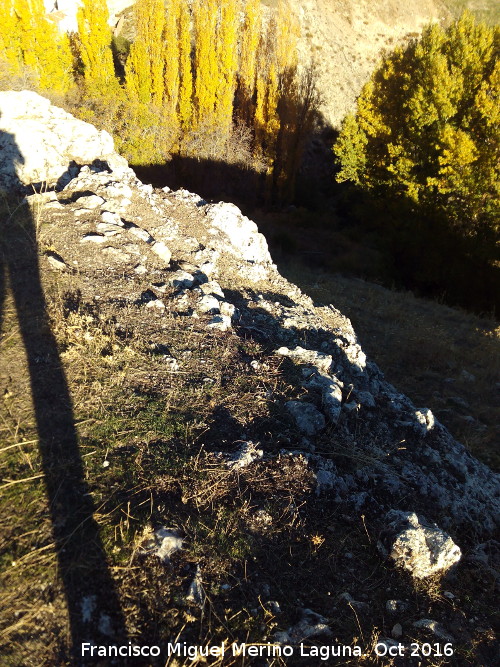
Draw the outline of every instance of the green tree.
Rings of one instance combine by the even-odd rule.
[[[466,13],[446,30],[434,25],[426,29],[420,39],[388,56],[365,86],[358,100],[356,113],[346,117],[334,149],[341,168],[337,178],[339,182],[350,181],[369,191],[404,197],[430,212],[442,214],[457,228],[468,234],[478,234],[485,225],[491,230],[497,223],[500,201],[498,166],[500,159],[500,128],[498,121],[500,31],[474,21],[470,14]]]

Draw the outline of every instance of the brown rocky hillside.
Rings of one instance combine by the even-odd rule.
[[[113,150],[111,136],[73,118],[31,91],[0,93],[0,227],[0,393],[0,654],[2,667],[185,666],[213,647],[212,666],[377,665],[416,667],[427,662],[435,667],[494,665],[498,651],[500,478],[451,435],[425,403],[416,404],[387,381],[382,370],[363,352],[349,319],[330,303],[318,304],[280,274],[256,225],[231,204],[210,202],[191,192],[144,185]]]

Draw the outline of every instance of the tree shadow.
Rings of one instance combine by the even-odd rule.
[[[71,396],[55,337],[52,331],[40,274],[36,236],[36,223],[27,206],[22,206],[22,217],[7,213],[0,222],[0,328],[7,288],[12,294],[27,358],[42,468],[52,524],[52,531],[61,579],[63,583],[68,612],[71,638],[71,664],[82,664],[81,645],[85,641],[103,645],[126,640],[125,621],[95,516],[96,510],[85,477],[85,472],[80,452]],[[16,176],[16,168],[24,163],[24,159],[16,145],[15,136],[0,131],[0,145],[3,155],[2,175],[13,193],[23,188]]]

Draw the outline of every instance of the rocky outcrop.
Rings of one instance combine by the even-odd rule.
[[[403,568],[407,570],[417,579],[423,579],[427,577],[445,572],[458,562],[462,556],[459,548],[448,535],[438,528],[429,524],[426,520],[411,512],[391,511],[385,517],[386,524],[383,540],[379,542],[379,550]]]
[[[23,185],[63,186],[77,174],[80,166],[97,161],[106,162],[113,170],[126,169],[128,162],[114,151],[113,139],[107,132],[98,130],[91,124],[75,119],[72,115],[53,105],[48,100],[33,92],[27,91],[15,92],[0,92],[0,190],[8,191]]]
[[[332,306],[320,307],[280,275],[255,224],[231,204],[211,204],[187,191],[156,190],[140,182],[115,154],[105,135],[85,128],[93,138],[86,154],[71,148],[73,157],[88,161],[59,193],[51,192],[30,197],[53,219],[48,265],[56,271],[78,271],[83,280],[82,295],[92,300],[96,287],[93,275],[106,274],[109,299],[125,306],[140,306],[161,329],[164,314],[206,323],[206,331],[222,336],[252,336],[266,347],[269,364],[280,365],[294,380],[297,399],[277,405],[295,436],[294,446],[281,454],[305,460],[316,479],[318,497],[328,496],[349,512],[355,511],[371,517],[383,536],[390,527],[392,537],[385,549],[399,565],[419,572],[422,577],[444,569],[457,560],[463,542],[492,534],[498,527],[500,512],[500,478],[469,454],[425,407],[417,407],[385,380],[382,371],[365,356],[348,319]],[[32,97],[36,107],[36,124],[50,150],[42,155],[53,183],[66,173],[69,146],[79,146],[75,138],[77,121]],[[29,117],[11,113],[8,128],[11,137],[22,137],[30,132]],[[235,466],[256,460],[248,448],[235,453]],[[40,179],[38,170],[21,171],[23,182]],[[28,147],[23,143],[20,152],[31,165]],[[265,461],[274,456],[251,445]],[[61,137],[69,137],[66,147]]]

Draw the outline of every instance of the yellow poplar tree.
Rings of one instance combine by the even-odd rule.
[[[276,43],[277,32],[278,26],[276,16],[271,16],[266,29],[262,34],[259,47],[256,80],[256,105],[254,119],[254,124],[257,149],[261,151],[263,156],[271,160],[274,153],[275,143],[279,129],[278,105],[279,97],[279,78]]]
[[[46,13],[43,0],[14,0],[13,7],[18,26],[14,28],[14,35],[18,37],[24,64],[35,73],[41,88],[62,92],[66,91],[71,85],[72,58],[67,35],[59,33],[57,26],[46,18]]]
[[[180,58],[179,39],[180,5],[180,0],[170,0],[167,10],[163,37],[165,46],[164,85],[164,101],[165,121],[170,124],[171,129],[175,130],[179,123],[177,112],[177,108],[179,95],[179,62]]]
[[[236,83],[236,74],[238,66],[239,0],[220,0],[220,7],[219,26],[217,32],[216,49],[217,47],[218,77],[219,81],[216,94],[215,111],[215,117],[217,125],[222,131],[224,135],[229,136],[232,128],[232,124]]]
[[[164,0],[138,0],[134,7],[136,23],[136,37],[131,47],[125,68],[126,74],[126,89],[130,96],[142,103],[151,103],[158,107],[162,106],[165,93],[165,80],[164,76],[165,62],[164,30],[166,18]]]
[[[219,83],[219,78],[217,58],[217,50],[215,46],[217,42],[218,14],[218,0],[194,0],[193,8],[195,31],[195,107],[197,124],[210,127],[215,125],[214,113]]]
[[[244,121],[248,124],[250,124],[254,110],[254,94],[256,83],[257,57],[261,35],[262,27],[262,19],[261,4],[260,0],[247,0],[245,4],[244,13],[244,19],[240,42],[240,59],[238,71],[240,113]]]
[[[278,71],[282,74],[288,69],[296,68],[298,60],[297,47],[297,42],[300,35],[300,29],[298,20],[291,7],[289,0],[279,0],[278,5],[276,35],[275,33],[276,54]]]
[[[190,13],[186,2],[180,1],[180,7],[178,29],[179,71],[180,81],[178,106],[179,120],[183,131],[186,132],[190,129],[193,111],[192,107],[193,85],[193,79],[191,57],[191,46]]]
[[[106,0],[83,0],[83,5],[77,10],[77,21],[81,47],[80,53],[84,68],[84,77],[89,92],[102,96],[112,95],[118,93],[119,85],[115,74],[111,44],[111,30],[108,24],[109,15]]]
[[[0,22],[0,59],[7,63],[9,70],[13,73],[18,72],[22,59],[20,27],[20,23],[14,12],[14,4],[13,0],[0,0],[0,16],[3,18]]]

